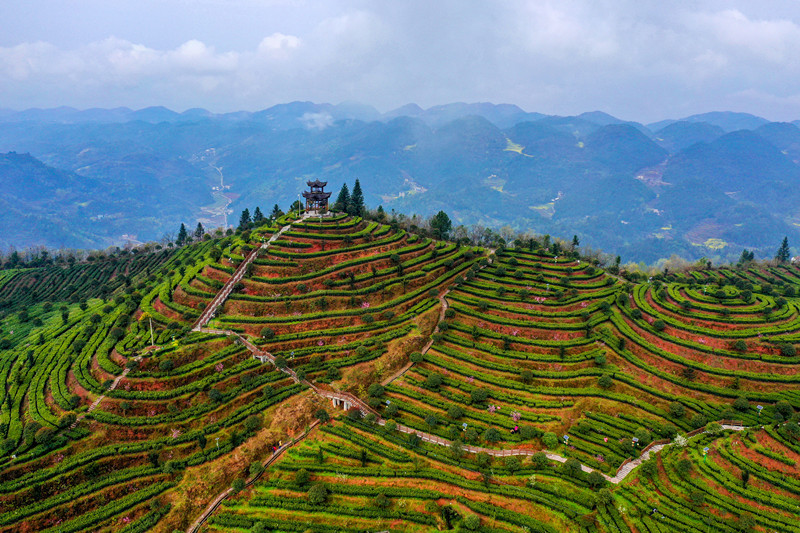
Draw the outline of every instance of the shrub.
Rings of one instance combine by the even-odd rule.
[[[295,472],[295,483],[300,487],[304,487],[310,480],[310,474],[308,470],[303,468]]]
[[[587,480],[590,486],[594,489],[600,488],[606,485],[606,481],[603,476],[599,471],[593,471],[587,476]]]
[[[669,404],[669,409],[670,415],[676,418],[682,418],[685,413],[685,409],[684,405],[679,402],[673,402]]]
[[[648,477],[654,477],[658,472],[658,467],[657,463],[655,459],[649,459],[641,464],[641,473]]]
[[[515,456],[510,456],[505,458],[504,463],[505,467],[513,474],[520,469],[521,465],[519,458]]]
[[[604,374],[598,378],[597,382],[598,386],[604,389],[610,389],[613,385],[613,380],[610,375]]]
[[[541,469],[546,468],[549,464],[549,460],[544,452],[536,452],[532,457],[532,466],[536,469]]]
[[[477,404],[485,402],[488,398],[488,391],[482,388],[478,388],[472,390],[470,394],[471,402]]]
[[[442,375],[438,373],[432,373],[427,376],[425,384],[427,388],[435,390],[439,388],[442,384],[444,380]]]
[[[374,499],[372,503],[376,508],[383,509],[388,509],[391,505],[391,501],[384,493],[379,493]]]
[[[409,359],[414,363],[420,363],[423,359],[423,354],[420,352],[414,352],[410,354]]]
[[[640,427],[635,431],[634,435],[639,441],[639,446],[645,446],[651,442],[652,438],[650,431],[642,427]]]
[[[477,515],[471,514],[465,517],[462,522],[463,526],[467,529],[471,531],[475,531],[479,529],[481,523],[480,519]]]
[[[793,345],[786,343],[780,345],[780,351],[781,355],[789,357],[793,357],[797,354],[796,349]]]
[[[597,505],[604,507],[610,506],[614,501],[613,493],[607,488],[601,488],[598,492],[596,497],[596,501]]]
[[[554,449],[559,445],[559,440],[555,433],[551,432],[545,432],[542,437],[542,442],[546,448],[550,449]]]
[[[385,388],[381,384],[377,383],[372,383],[369,387],[367,392],[369,396],[374,397],[382,397],[385,393]]]
[[[254,414],[245,419],[244,426],[248,432],[252,432],[257,430],[261,427],[262,423],[260,416]]]
[[[664,330],[666,326],[665,322],[661,319],[658,319],[653,322],[653,328],[657,331],[662,331]]]
[[[449,417],[455,420],[460,419],[464,415],[464,411],[461,407],[456,405],[453,405],[448,408],[447,413]]]
[[[497,429],[492,427],[487,429],[484,433],[483,437],[486,442],[490,443],[494,443],[499,441],[501,437],[500,433]]]
[[[532,371],[528,370],[523,370],[520,374],[520,379],[522,382],[526,384],[530,384],[533,380],[533,375]]]
[[[703,427],[708,423],[706,417],[701,414],[695,414],[690,421],[691,426],[696,429]]]
[[[748,410],[750,406],[748,399],[743,396],[739,396],[733,403],[733,408],[740,412],[744,412]]]
[[[785,419],[790,417],[794,411],[793,407],[788,402],[784,400],[780,400],[775,404],[775,408],[777,412],[781,414]]]
[[[325,503],[327,499],[328,495],[328,490],[325,484],[319,483],[310,487],[308,491],[308,498],[310,503],[314,505],[321,505]]]
[[[264,327],[263,329],[262,327],[261,334],[262,338],[267,339],[271,339],[275,337],[275,333],[272,329],[268,327]]]
[[[425,417],[425,422],[428,426],[429,428],[434,429],[438,424],[438,420],[436,416],[432,414],[430,414]]]
[[[575,458],[570,458],[563,464],[562,468],[566,475],[573,477],[579,477],[582,471],[581,467],[581,463]]]

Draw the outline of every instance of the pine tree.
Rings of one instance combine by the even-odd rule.
[[[348,211],[351,215],[358,216],[363,216],[365,209],[364,199],[362,190],[358,179],[356,179],[350,199],[350,211]]]
[[[205,232],[203,225],[199,221],[194,232],[194,239],[197,240],[203,239],[202,238]]]
[[[274,206],[270,216],[272,217],[270,218],[276,219],[283,215],[284,214],[277,203]]]
[[[572,243],[572,247],[573,249],[579,246],[579,239],[577,235],[574,235],[573,238]]]
[[[176,240],[176,244],[180,245],[184,244],[184,243],[188,237],[188,234],[185,226],[182,222]]]
[[[253,216],[253,221],[256,225],[260,225],[264,220],[265,218],[262,212],[258,206],[255,209]]]
[[[790,251],[788,242],[788,238],[785,236],[776,254],[775,259],[779,262],[783,263],[787,262],[790,258]]]
[[[251,223],[251,219],[249,209],[245,208],[242,212],[240,218],[238,229],[242,231],[248,229]]]
[[[334,211],[341,212],[349,212],[350,201],[350,197],[349,190],[346,183],[344,183],[338,195],[333,207]]]
[[[434,236],[438,239],[447,239],[448,235],[452,228],[452,223],[448,215],[444,211],[440,211],[430,219],[430,225]]]

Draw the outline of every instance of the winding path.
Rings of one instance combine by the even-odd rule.
[[[294,222],[282,227],[279,231],[272,235],[268,241],[263,243],[257,248],[253,249],[237,268],[232,275],[215,296],[197,320],[192,327],[192,331],[200,331],[211,319],[219,308],[229,296],[235,286],[242,278],[247,268],[254,260],[258,255],[261,250],[265,250],[285,232],[291,228]],[[303,220],[309,216],[306,212],[299,220]]]
[[[377,424],[384,426],[387,422],[380,414],[359,398],[347,392],[335,392],[320,388],[306,380],[300,380],[291,368],[285,367],[279,369],[290,376],[294,382],[307,386],[313,393],[332,401],[334,407],[343,407],[346,411],[355,406],[364,415],[371,413],[375,415]],[[192,330],[208,333],[234,336],[251,352],[253,357],[263,362],[275,363],[275,358],[271,353],[261,350],[249,340],[240,334],[230,330],[204,328],[211,315],[203,321],[204,312]],[[613,477],[601,472],[604,479],[613,484],[619,484],[638,466],[653,454],[657,453],[671,443],[656,442],[645,448],[638,458],[623,463]],[[469,445],[464,445],[463,450],[469,453],[484,453],[496,457],[519,456],[532,456],[538,451],[525,449],[510,449],[500,450]],[[233,285],[241,279],[247,264],[255,257],[256,248],[243,263],[206,310],[215,309],[226,299]],[[421,440],[438,446],[447,447],[452,446],[452,441],[402,425],[397,425],[397,431],[408,434],[416,434]],[[229,488],[219,495],[206,510],[185,532],[194,533],[210,515],[233,490]],[[446,311],[449,307],[446,297],[451,289],[447,289],[439,297],[441,304],[438,323],[433,333],[439,332],[439,324],[444,320]],[[382,382],[386,386],[404,374],[414,363],[409,363]],[[287,448],[305,437],[307,433],[284,445],[267,463],[267,467]],[[568,458],[551,452],[545,452],[547,459],[565,464]],[[742,431],[747,427],[740,425],[722,425],[724,430]],[[266,247],[292,225],[284,227],[266,243],[262,244],[262,248]],[[422,349],[423,354],[427,353],[434,342],[432,338]],[[596,470],[581,463],[582,472],[590,473]]]

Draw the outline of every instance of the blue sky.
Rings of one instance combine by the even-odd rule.
[[[690,1],[659,2],[638,0],[436,1],[144,0],[33,0],[0,4],[0,107],[17,109],[66,105],[82,108],[163,105],[179,111],[200,106],[214,111],[255,110],[294,100],[323,102],[360,101],[386,111],[412,101],[424,107],[455,101],[513,103],[527,110],[561,115],[601,109],[625,119],[645,122],[714,110],[746,111],[774,120],[800,120],[800,2]]]

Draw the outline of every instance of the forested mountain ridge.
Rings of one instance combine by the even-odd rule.
[[[298,196],[307,179],[320,178],[334,187],[360,177],[368,205],[399,213],[429,215],[445,209],[457,224],[476,224],[564,236],[578,234],[583,242],[629,260],[653,261],[676,253],[688,258],[733,259],[746,247],[767,258],[784,234],[800,240],[799,188],[800,130],[794,123],[774,123],[742,113],[710,113],[644,126],[595,111],[571,117],[545,116],[508,105],[452,104],[425,109],[410,105],[382,114],[366,105],[293,102],[257,112],[214,114],[199,108],[180,113],[161,108],[80,111],[68,108],[6,112],[0,115],[0,151],[27,153],[52,168],[94,180],[102,186],[100,193],[85,188],[73,190],[70,202],[54,204],[42,215],[25,200],[18,202],[19,216],[43,216],[35,233],[14,235],[9,217],[0,230],[6,246],[91,247],[125,243],[124,234],[141,241],[158,239],[182,221],[192,228],[198,220],[211,227],[222,224],[225,207],[237,213],[246,206],[280,204],[284,208]],[[10,181],[20,170],[5,169],[0,181]],[[92,217],[115,222],[94,225]]]

